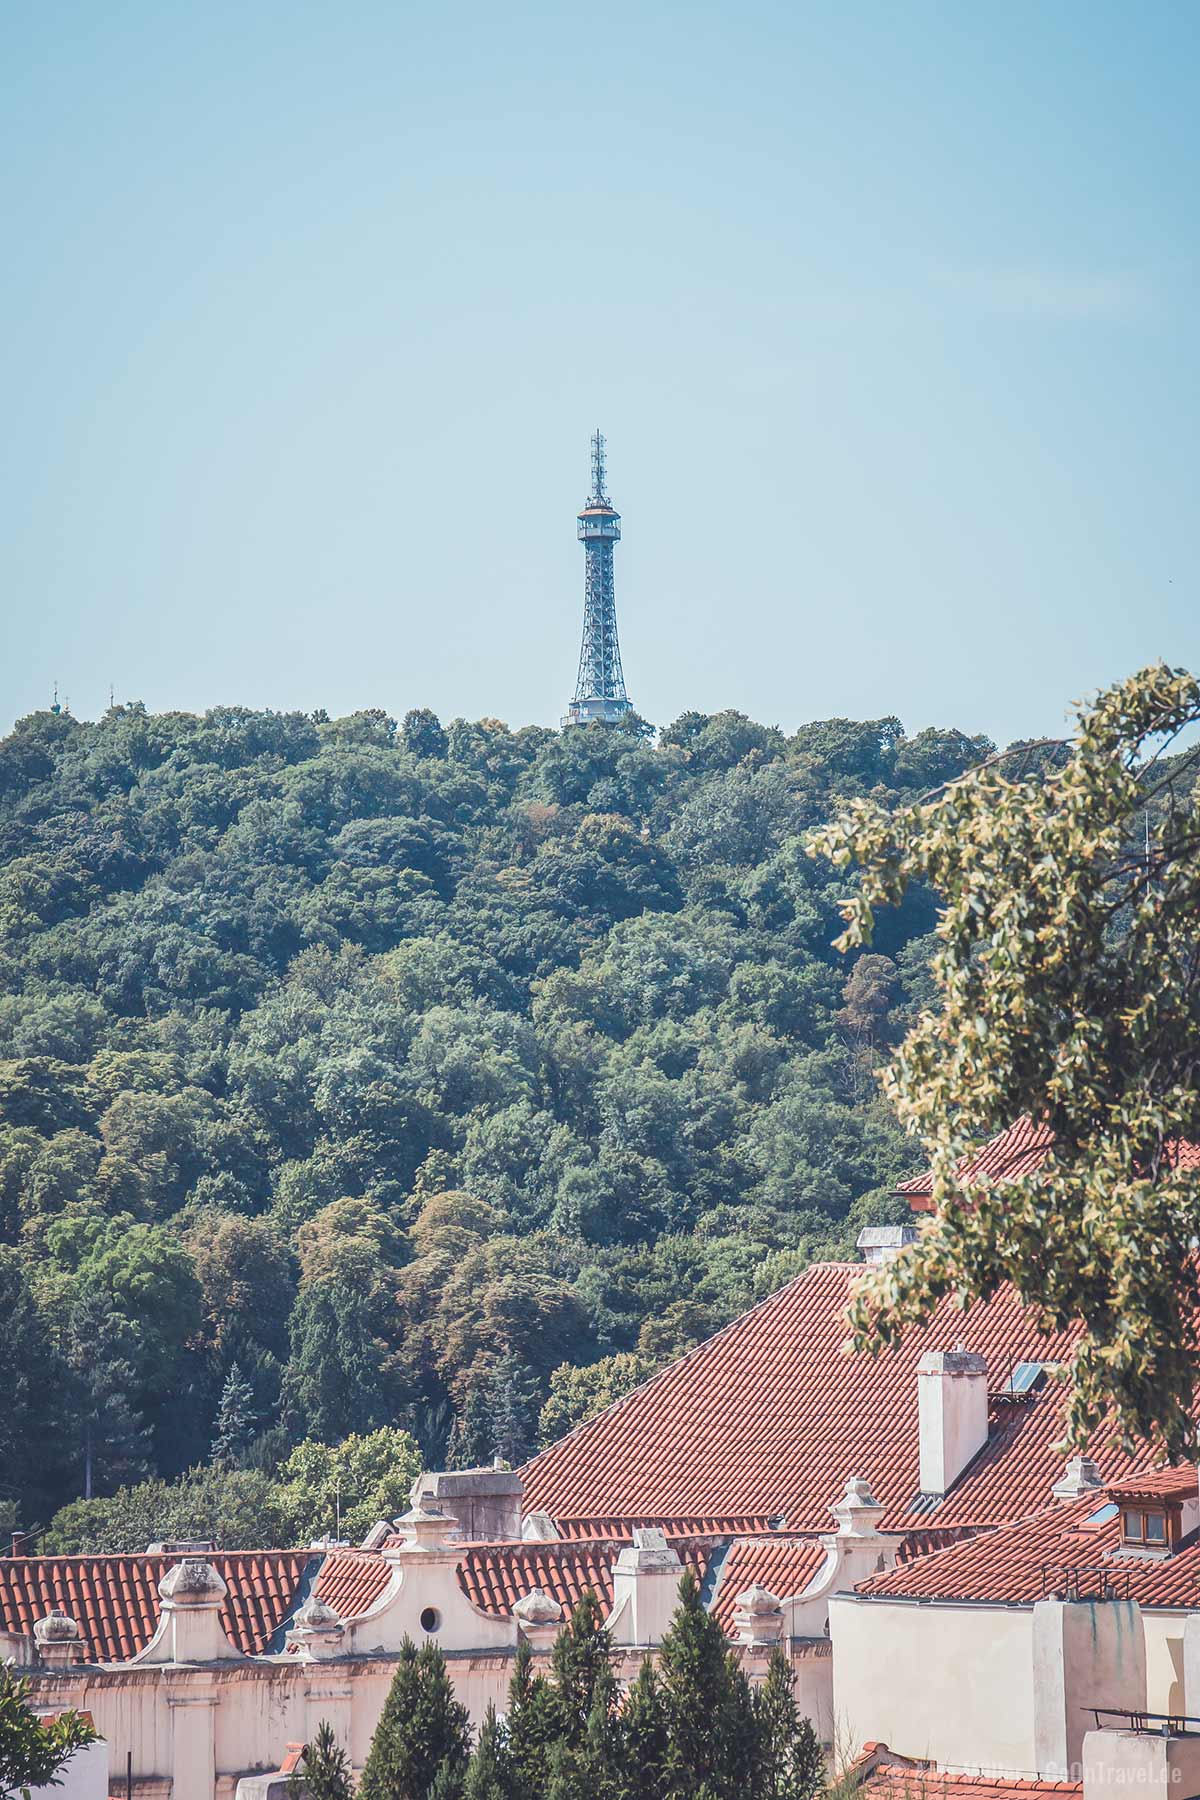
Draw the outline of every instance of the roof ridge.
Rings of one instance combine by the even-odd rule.
[[[540,1451],[517,1471],[522,1476],[544,1457],[557,1450],[596,1425],[600,1420],[610,1417],[645,1392],[737,1328],[741,1328],[764,1309],[807,1279],[813,1271],[825,1268],[866,1268],[860,1264],[813,1261],[789,1280],[763,1297],[750,1308],[728,1321],[715,1332],[651,1375],[600,1411],[579,1422],[572,1430]]]

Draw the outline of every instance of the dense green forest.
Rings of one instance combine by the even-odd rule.
[[[8,1377],[0,1434],[0,1505],[28,1524],[78,1495],[210,1462],[273,1473],[297,1443],[403,1426],[430,1462],[513,1459],[710,1331],[817,1255],[846,1254],[861,1223],[898,1215],[887,1191],[913,1156],[876,1094],[873,1067],[926,996],[931,896],[915,893],[853,964],[831,950],[843,878],[805,854],[801,835],[854,794],[910,798],[958,774],[992,747],[951,729],[906,736],[897,720],[815,722],[788,736],[734,713],[685,715],[657,736],[640,720],[555,731],[370,711],[340,719],[217,707],[201,718],[125,705],[93,724],[51,711],[26,717],[0,745],[0,1302]]]

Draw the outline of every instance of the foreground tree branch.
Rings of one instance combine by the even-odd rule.
[[[905,1128],[926,1145],[932,1169],[933,1219],[917,1244],[864,1279],[851,1309],[852,1342],[861,1350],[895,1343],[906,1324],[926,1318],[940,1297],[986,1300],[1007,1280],[1048,1329],[1082,1320],[1085,1330],[1069,1372],[1068,1436],[1077,1447],[1111,1407],[1126,1438],[1148,1438],[1173,1457],[1196,1452],[1194,1412],[1200,1311],[1196,1251],[1200,1227],[1200,1173],[1179,1165],[1178,1144],[1200,1141],[1200,982],[1200,854],[1194,790],[1194,754],[1180,757],[1164,780],[1162,749],[1200,719],[1200,682],[1159,664],[1112,688],[1081,711],[1065,764],[1051,771],[1006,774],[1006,758],[996,759],[896,813],[863,799],[808,839],[810,853],[862,871],[860,889],[844,906],[843,951],[869,945],[876,909],[898,904],[911,883],[929,883],[942,900],[933,970],[942,1006],[917,1021],[882,1079]],[[1051,1152],[1037,1173],[993,1183],[963,1178],[963,1159],[1023,1115],[1045,1122],[1054,1138]]]

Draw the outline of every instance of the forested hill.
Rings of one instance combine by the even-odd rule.
[[[816,722],[787,737],[735,713],[684,715],[654,742],[642,722],[554,731],[369,711],[339,720],[229,708],[156,716],[130,704],[91,724],[46,711],[24,719],[0,746],[0,1298],[7,1376],[0,1430],[0,1489],[26,1518],[79,1494],[89,1453],[96,1489],[207,1460],[223,1393],[222,1429],[262,1468],[297,1441],[405,1424],[431,1459],[521,1455],[545,1432],[700,1337],[817,1255],[846,1250],[861,1222],[888,1216],[886,1190],[912,1161],[876,1094],[871,1069],[924,995],[932,902],[916,896],[853,968],[832,952],[839,878],[803,854],[799,835],[855,793],[912,796],[956,774],[991,747],[950,729],[905,736],[897,720]]]

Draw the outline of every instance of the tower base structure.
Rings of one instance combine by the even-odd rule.
[[[632,710],[632,703],[627,699],[600,697],[591,697],[573,700],[561,721],[562,727],[593,722],[615,723]]]

